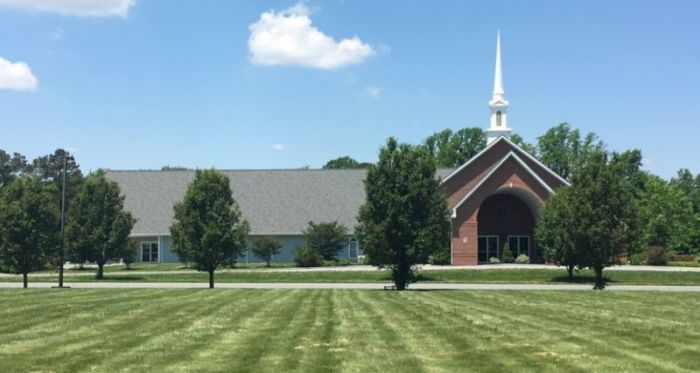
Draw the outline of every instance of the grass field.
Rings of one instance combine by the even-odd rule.
[[[700,364],[700,324],[697,318],[700,294],[601,292],[402,292],[331,290],[72,290],[0,290],[0,371],[184,371],[460,371],[469,370],[492,371],[694,371]]]
[[[535,269],[504,269],[482,270],[458,269],[454,270],[430,270],[420,271],[418,281],[423,282],[482,283],[566,283],[568,279],[564,270]],[[248,271],[233,271],[216,273],[216,282],[374,282],[391,281],[388,272],[381,271],[344,272],[340,271],[328,272],[313,271],[305,272],[272,272],[264,270]],[[660,285],[700,285],[700,272],[659,272],[637,271],[606,271],[605,275],[611,284]],[[112,272],[106,273],[104,281],[113,282],[208,282],[207,273],[196,272],[182,273],[172,273],[166,272],[150,274],[130,274],[127,270],[119,273]],[[576,283],[594,283],[593,271],[581,271],[573,278]],[[66,282],[96,282],[94,276],[66,276]],[[29,282],[50,282],[57,281],[57,274],[49,276],[31,276]],[[11,277],[0,277],[0,281],[21,281],[21,275]]]

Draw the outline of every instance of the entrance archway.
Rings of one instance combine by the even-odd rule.
[[[488,263],[492,257],[501,258],[504,247],[507,242],[514,258],[521,254],[527,255],[533,263],[541,260],[541,255],[534,241],[534,228],[541,206],[537,198],[529,192],[518,188],[510,188],[504,191],[499,191],[488,197],[481,204],[477,215],[478,233],[478,263]]]

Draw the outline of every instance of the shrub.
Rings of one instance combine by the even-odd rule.
[[[647,264],[650,265],[658,265],[660,266],[667,265],[668,260],[666,250],[664,247],[658,246],[652,246],[647,249],[648,253],[648,257]]]
[[[272,237],[264,237],[256,239],[253,243],[252,253],[258,258],[264,261],[267,267],[269,267],[274,255],[279,255],[281,251],[282,247],[282,243],[279,239]]]
[[[308,247],[312,248],[322,256],[326,260],[334,260],[338,252],[347,245],[348,239],[348,235],[347,228],[336,221],[316,224],[310,221],[307,229],[303,231],[304,237]]]
[[[297,265],[301,267],[315,267],[323,265],[323,258],[321,254],[316,250],[307,246],[298,246],[296,249],[295,256],[294,260]]]
[[[516,263],[521,264],[526,264],[530,262],[530,260],[528,256],[524,254],[520,254],[515,260]]]
[[[349,266],[351,263],[348,259],[344,258],[340,258],[342,259],[338,259],[336,265],[339,266]]]
[[[634,265],[643,265],[647,264],[649,258],[648,257],[646,253],[637,253],[630,255],[628,260],[629,264]]]
[[[502,249],[501,261],[504,263],[512,263],[514,262],[514,258],[512,252],[508,243],[506,243]]]
[[[677,261],[692,262],[696,260],[696,256],[692,254],[682,254],[673,253],[669,254],[669,260],[672,261]]]
[[[429,262],[432,264],[437,265],[447,265],[451,264],[450,250],[449,248],[445,248],[435,252],[430,258]]]
[[[502,262],[498,259],[500,258],[495,257],[491,257],[489,261],[492,264],[498,264]]]

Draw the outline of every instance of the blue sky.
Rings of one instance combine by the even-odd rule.
[[[332,158],[347,154],[361,161],[375,161],[378,149],[389,135],[413,144],[440,129],[473,126],[486,128],[493,75],[496,30],[501,29],[505,91],[510,104],[508,124],[531,143],[549,127],[565,121],[585,132],[596,132],[614,151],[640,147],[645,157],[645,169],[669,178],[682,166],[700,173],[700,104],[700,21],[699,1],[527,1],[472,2],[458,1],[348,1],[266,2],[131,0],[0,0],[0,148],[34,157],[64,146],[74,151],[83,168],[145,169],[171,165],[226,168],[274,168],[319,167]]]

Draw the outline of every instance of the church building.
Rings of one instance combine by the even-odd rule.
[[[536,262],[542,258],[532,234],[537,218],[548,197],[569,183],[510,140],[511,130],[507,121],[508,102],[504,94],[499,34],[497,41],[493,96],[489,103],[490,117],[486,148],[456,169],[439,169],[437,174],[444,188],[450,213],[451,233],[451,265],[475,265],[488,263],[491,257],[500,257],[506,242],[515,257],[523,253]],[[365,202],[364,181],[367,170],[221,170],[230,180],[233,194],[250,226],[250,240],[264,236],[276,236],[283,244],[282,253],[274,258],[273,262],[292,262],[296,248],[304,243],[302,232],[311,220],[316,223],[336,221],[348,228],[351,236],[338,256],[355,263],[362,255],[362,243],[352,236],[360,206]],[[138,262],[174,262],[179,259],[173,252],[169,228],[173,221],[173,206],[183,199],[187,186],[194,180],[195,171],[107,171],[107,177],[117,182],[125,196],[125,207],[137,220],[131,235],[139,244]],[[258,262],[247,250],[238,262]]]

